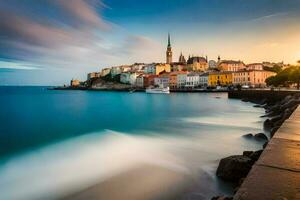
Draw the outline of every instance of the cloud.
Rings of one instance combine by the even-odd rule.
[[[8,58],[14,62],[26,62],[46,68],[56,69],[65,68],[76,70],[86,68],[86,71],[101,65],[115,64],[122,63],[122,59],[130,57],[139,59],[143,51],[146,52],[155,43],[148,38],[140,36],[136,36],[123,31],[113,24],[101,18],[100,11],[106,7],[101,1],[93,0],[55,0],[50,1],[50,5],[44,5],[48,11],[55,12],[55,16],[51,15],[44,15],[40,12],[33,12],[28,7],[20,6],[13,1],[12,2],[16,4],[13,10],[8,9],[0,4],[0,57]],[[117,42],[111,38],[120,38],[121,42]],[[39,3],[46,4],[47,0]]]

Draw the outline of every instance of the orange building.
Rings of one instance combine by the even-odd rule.
[[[221,60],[223,61],[220,61],[218,65],[218,69],[221,71],[239,71],[244,69],[245,68],[245,64],[241,61],[225,60]]]
[[[187,74],[187,72],[183,71],[178,71],[174,72],[171,72],[169,76],[169,87],[172,88],[176,88],[177,86],[177,75],[180,74]]]
[[[244,70],[242,71],[238,71],[233,73],[233,84],[236,85],[246,85],[254,87],[265,87],[266,85],[265,81],[268,77],[277,75],[276,74],[276,73],[268,71],[262,70],[247,70],[249,71]]]
[[[158,75],[150,74],[149,75],[145,75],[143,78],[144,82],[144,88],[146,88],[150,86],[153,86],[154,84],[154,80],[157,76]]]

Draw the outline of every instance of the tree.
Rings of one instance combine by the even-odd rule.
[[[300,85],[300,67],[298,66],[297,66],[293,68],[290,74],[289,79],[291,83],[295,83],[297,84],[297,88],[299,91]]]

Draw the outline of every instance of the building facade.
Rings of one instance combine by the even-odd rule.
[[[122,74],[121,72],[120,81],[120,82],[126,84],[135,85],[136,83],[136,79],[138,75],[137,73],[133,72],[123,72]]]
[[[231,72],[210,72],[208,78],[208,85],[211,86],[228,86],[233,84],[233,73]]]
[[[185,88],[186,83],[187,73],[183,73],[181,74],[177,74],[177,88]]]
[[[263,64],[261,63],[250,63],[252,64],[248,64],[246,68],[248,70],[263,70]]]
[[[165,87],[169,87],[169,82],[170,78],[169,77],[169,73],[164,73],[154,78],[154,85],[159,86]]]
[[[194,88],[199,87],[199,80],[200,74],[198,73],[193,72],[188,74],[187,74],[186,78],[186,82],[185,87],[188,88]]]
[[[209,73],[204,73],[200,75],[199,78],[199,86],[202,87],[207,87],[209,85],[208,81]]]
[[[233,84],[236,85],[247,85],[251,87],[265,87],[266,85],[265,80],[266,82],[266,79],[272,76],[275,76],[276,74],[276,73],[268,71],[262,70],[245,70],[241,71],[238,71],[233,73]]]
[[[187,62],[187,70],[190,71],[203,72],[207,70],[208,68],[208,62],[206,58],[202,57],[190,57]]]
[[[218,69],[221,71],[239,71],[245,69],[245,64],[241,61],[225,60],[221,61],[220,62],[218,65]]]

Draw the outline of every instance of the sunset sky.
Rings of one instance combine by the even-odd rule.
[[[167,35],[170,31],[174,56],[173,60],[177,60],[181,50],[185,56],[192,55],[202,55],[215,60],[219,54],[222,59],[233,59],[242,60],[247,63],[265,61],[293,63],[300,59],[300,0],[150,0],[146,1],[136,0],[0,0],[0,85],[58,85],[66,83],[73,78],[84,80],[87,72],[98,71],[102,68],[120,64],[130,64],[136,62],[164,62],[167,42]]]

